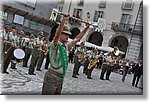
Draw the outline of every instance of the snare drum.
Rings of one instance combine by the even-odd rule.
[[[18,48],[19,49],[15,49],[13,53],[13,54],[16,59],[16,63],[21,63],[23,58],[25,57],[25,53],[22,49]]]

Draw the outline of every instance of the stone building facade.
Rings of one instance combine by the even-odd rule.
[[[90,22],[97,22],[99,17],[103,19],[105,19],[106,25],[105,31],[101,32],[95,31],[95,29],[91,28],[89,32],[88,31],[84,37],[83,37],[82,41],[86,41],[99,46],[103,46],[112,47],[117,46],[121,51],[125,52],[125,53],[124,57],[136,61],[140,59],[142,59],[143,55],[143,1],[141,0],[120,0],[122,1],[114,0],[93,0],[95,1],[89,0],[60,0],[63,2],[59,4],[58,4],[57,8],[61,8],[61,12],[69,13],[72,16],[74,16],[81,19],[87,20]],[[70,28],[70,31],[74,34],[70,37],[73,39],[84,27],[84,24],[77,21],[72,21],[71,18],[67,24]]]

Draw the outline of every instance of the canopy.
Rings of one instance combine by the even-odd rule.
[[[89,42],[85,42],[85,46],[87,47],[91,47],[99,49],[99,50],[108,52],[112,52],[114,48],[110,47],[99,46],[91,43]],[[125,54],[123,51],[119,51],[119,54]],[[72,41],[73,40],[69,38],[68,41]],[[80,45],[81,42],[78,42],[77,45]]]

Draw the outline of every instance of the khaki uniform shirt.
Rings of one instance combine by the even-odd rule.
[[[61,65],[62,65],[61,58],[60,57],[61,55],[59,50],[58,48],[58,52],[56,52],[57,46],[56,47],[52,41],[50,44],[50,53],[49,51],[50,55],[50,63],[49,68],[54,71],[58,73],[63,74],[63,69]],[[66,51],[69,51],[70,50],[72,46],[71,47],[71,43],[67,43],[66,45],[65,43]],[[55,53],[57,57],[57,58],[55,59],[59,61],[54,62],[54,58],[55,60],[54,56],[55,58]],[[63,46],[61,42],[57,42],[59,43]],[[51,66],[51,64],[52,64],[52,65]]]
[[[43,43],[42,39],[36,38],[34,41],[34,45],[38,45],[39,47],[33,49],[38,50],[42,50],[41,45],[42,43],[43,45]]]

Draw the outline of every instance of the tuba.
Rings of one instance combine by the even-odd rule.
[[[115,45],[113,50],[112,53],[113,54],[117,56],[119,55],[119,51],[120,52],[118,47],[116,46]]]

